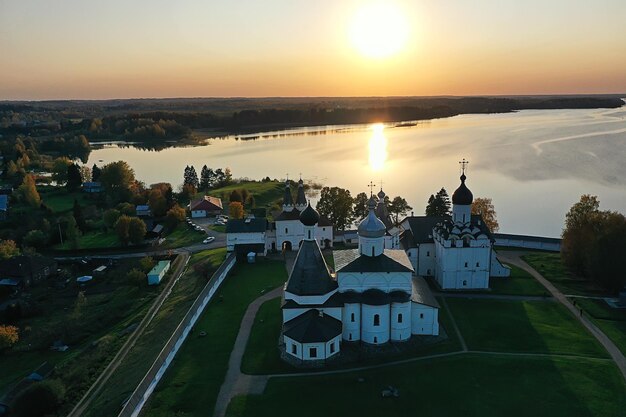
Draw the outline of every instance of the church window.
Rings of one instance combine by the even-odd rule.
[[[331,343],[330,348],[330,353],[334,353],[335,351],[335,343],[333,343],[335,342]]]
[[[478,261],[476,264],[476,267],[479,267],[480,265]]]
[[[311,232],[309,229],[308,234],[308,239],[311,239]]]
[[[403,317],[401,313],[399,315],[398,313],[397,321],[398,323],[402,323],[403,321]]]
[[[374,337],[374,341],[373,339],[374,344],[377,344],[377,337]]]
[[[353,313],[351,313],[351,322],[355,322],[355,314]]]
[[[289,233],[288,232],[288,228],[285,228],[285,234]]]
[[[376,326],[380,326],[380,316],[379,314],[375,314],[373,320],[373,325]]]
[[[292,354],[297,355],[297,346],[296,344],[292,344]]]
[[[372,247],[372,258],[375,254],[375,250],[373,246]]]
[[[428,269],[427,272],[428,275],[431,275],[431,269]]]
[[[349,333],[349,340],[352,340],[352,335],[353,334]]]
[[[422,313],[420,313],[420,317],[419,315],[420,319],[422,319],[424,318],[424,314]]]
[[[428,250],[426,253],[427,258],[428,257],[430,257],[430,253]]]
[[[317,348],[313,348],[315,347],[311,348],[310,347],[309,356],[312,358],[316,358],[317,356]]]
[[[467,267],[468,267],[468,262],[465,262],[464,266]]]
[[[467,286],[467,280],[463,280],[463,286]]]

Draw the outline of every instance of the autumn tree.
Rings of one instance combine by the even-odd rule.
[[[132,218],[126,215],[121,215],[116,221],[114,225],[115,230],[119,240],[124,244],[127,244],[129,241],[129,226]]]
[[[0,352],[8,349],[18,342],[19,336],[18,328],[14,326],[8,325],[0,325]]]
[[[229,215],[231,219],[242,219],[244,215],[244,209],[242,203],[237,201],[234,201],[229,203]]]
[[[160,217],[166,214],[167,208],[167,202],[165,197],[162,191],[158,188],[154,188],[149,191],[148,199],[148,203],[152,212],[154,216]]]
[[[329,219],[337,230],[344,230],[351,224],[354,219],[353,203],[353,199],[350,194],[349,190],[337,187],[323,187],[320,194],[320,198],[316,206],[319,213]]]
[[[561,256],[566,266],[579,275],[585,275],[586,257],[588,249],[588,244],[594,237],[594,229],[593,220],[600,214],[598,196],[582,195],[579,201],[572,206],[566,215],[565,222],[565,227],[562,234],[562,243]]]
[[[145,256],[139,260],[139,264],[141,269],[144,273],[147,273],[157,264],[151,256]]]
[[[169,228],[172,229],[176,227],[179,223],[184,221],[186,216],[186,210],[182,207],[176,204],[167,211],[166,218],[166,222]]]
[[[117,221],[121,215],[120,211],[115,209],[107,209],[103,214],[103,222],[104,224],[108,229],[112,229]]]
[[[368,213],[368,203],[369,199],[366,193],[361,192],[354,198],[353,203],[354,204],[353,211],[353,217],[357,219],[362,219],[366,217]]]
[[[72,162],[69,158],[65,157],[56,158],[53,162],[52,169],[52,178],[58,185],[65,184],[68,178],[68,169]]]
[[[430,216],[435,217],[448,215],[450,213],[450,209],[451,205],[450,198],[445,188],[441,188],[436,194],[429,197],[425,212],[426,216]]]
[[[134,244],[138,244],[143,242],[145,238],[146,232],[146,224],[140,218],[136,217],[132,217],[129,222],[128,235],[130,243]]]
[[[34,177],[28,173],[24,178],[22,183],[16,191],[19,200],[31,206],[37,207],[41,204],[41,199],[36,187]]]
[[[243,203],[244,201],[241,191],[236,189],[232,191],[229,196],[229,201],[232,202],[236,202]]]
[[[20,251],[16,244],[13,240],[0,240],[0,259],[9,259],[20,254]]]
[[[498,232],[499,228],[499,224],[497,218],[496,212],[491,198],[478,197],[473,200],[471,207],[471,215],[480,215],[485,224],[486,224],[492,233]]]
[[[412,208],[405,199],[397,195],[391,202],[388,206],[388,211],[391,216],[393,216],[393,222],[397,225],[401,216],[404,216],[410,212]]]
[[[112,162],[103,166],[99,178],[105,191],[115,199],[124,198],[135,182],[135,174],[133,169],[124,161],[118,161],[116,162]]]

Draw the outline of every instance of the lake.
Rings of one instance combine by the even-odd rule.
[[[469,160],[467,185],[476,197],[492,197],[500,225],[500,232],[560,237],[566,211],[584,194],[599,195],[601,208],[626,212],[626,106],[618,109],[568,110],[525,110],[514,113],[461,115],[456,117],[418,122],[411,126],[366,125],[311,127],[208,140],[205,146],[167,148],[158,152],[106,144],[90,153],[89,166],[125,159],[134,168],[137,178],[145,183],[170,182],[175,187],[181,184],[185,165],[194,165],[198,174],[204,164],[213,168],[230,167],[234,177],[264,178],[302,178],[331,186],[348,188],[354,197],[358,192],[367,192],[370,181],[381,184],[388,195],[405,197],[416,214],[423,214],[428,197],[444,186],[451,195],[459,184],[459,161],[463,158]]]

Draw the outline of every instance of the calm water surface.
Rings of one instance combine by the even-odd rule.
[[[571,110],[528,110],[515,113],[484,115],[465,115],[418,123],[414,126],[396,127],[389,125],[307,128],[251,135],[253,140],[232,137],[211,140],[204,146],[151,151],[107,145],[91,153],[89,165],[125,160],[134,168],[138,179],[148,184],[165,181],[177,186],[181,184],[184,167],[189,164],[195,165],[198,175],[203,164],[213,168],[230,167],[235,177],[297,178],[301,172],[305,179],[349,189],[353,195],[368,190],[367,183],[383,181],[383,189],[391,196],[401,195],[406,198],[416,214],[422,214],[429,195],[445,187],[451,194],[459,183],[459,159],[470,160],[467,184],[476,197],[492,197],[502,232],[558,237],[561,233],[565,212],[584,193],[599,195],[601,208],[626,212],[626,106],[619,109]]]

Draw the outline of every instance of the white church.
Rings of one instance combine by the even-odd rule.
[[[358,225],[358,249],[334,251],[335,273],[326,264],[316,237],[320,215],[309,205],[299,213],[299,218],[304,236],[284,290],[282,310],[283,319],[282,338],[286,354],[301,361],[325,360],[339,354],[342,343],[364,343],[372,345],[406,341],[416,335],[439,335],[439,306],[424,278],[432,275],[442,289],[473,289],[488,288],[489,276],[508,276],[509,270],[498,262],[493,251],[490,232],[479,216],[471,216],[472,194],[465,184],[466,177],[463,172],[460,186],[453,195],[453,215],[438,218],[408,217],[397,227],[390,222],[384,206],[384,192],[378,193],[378,201],[371,195],[368,205],[369,214]]]

